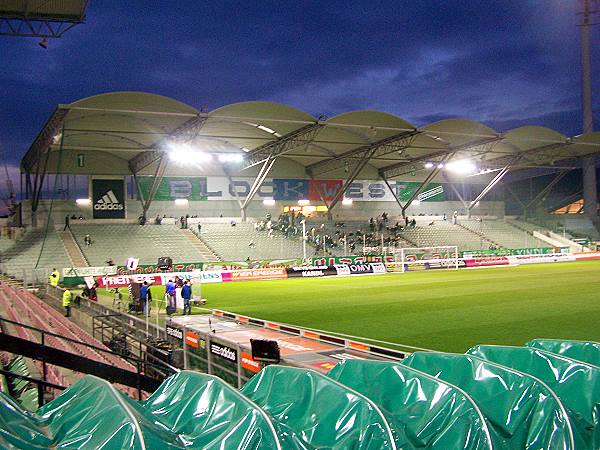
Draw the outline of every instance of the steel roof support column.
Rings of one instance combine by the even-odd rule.
[[[523,202],[510,187],[509,185],[504,183],[503,185],[506,189],[511,195],[519,204],[521,206],[522,212],[524,215],[526,212],[526,206]]]
[[[242,221],[246,223],[246,216],[245,211],[243,208],[243,203],[234,187],[232,191],[232,192],[240,208]],[[233,180],[230,173],[228,168],[224,166],[223,168],[223,172],[224,172],[231,186],[233,187]]]
[[[467,209],[467,214],[470,218],[471,209],[493,189],[504,177],[510,170],[510,165],[504,167],[488,184],[476,198],[472,201],[470,203]]]
[[[242,219],[245,223],[246,219],[246,210],[250,202],[254,197],[260,188],[274,164],[277,157],[271,154],[264,162],[257,176],[254,181],[249,193],[241,207]]]
[[[523,207],[525,216],[529,216],[529,209],[543,203],[554,187],[559,182],[563,179],[566,174],[570,172],[570,169],[564,169],[557,174],[548,185],[547,185],[528,203]]]
[[[154,198],[154,196],[158,187],[162,181],[167,166],[168,156],[164,153],[162,153],[159,160],[155,173],[153,181],[149,191],[148,196],[145,200],[142,200],[142,215],[144,224],[147,220],[147,212]],[[138,186],[138,194],[142,199],[143,195],[139,189],[139,183]],[[137,185],[137,176],[134,174],[135,179]]]
[[[400,201],[397,196],[396,192],[394,190],[391,186],[387,178],[383,172],[381,171],[380,170],[380,175],[396,201],[402,210],[402,206],[403,207]]]
[[[445,156],[441,163],[436,166],[429,174],[405,204],[402,208],[402,216],[406,218],[406,211],[408,208],[423,190],[438,174],[442,169],[443,165],[452,157],[453,153]]]
[[[346,180],[343,185],[341,190],[338,191],[333,199],[330,204],[327,215],[331,217],[331,212],[333,209],[342,198],[345,193],[349,187],[355,180],[374,154],[378,150],[379,146],[375,146],[368,151],[369,152],[364,153],[359,161],[352,171],[350,175]]]

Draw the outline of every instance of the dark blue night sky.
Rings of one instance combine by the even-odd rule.
[[[393,113],[417,125],[456,115],[482,121],[500,131],[526,124],[546,125],[571,136],[581,131],[579,34],[574,0],[355,1],[121,1],[90,0],[87,24],[76,27],[61,39],[51,41],[47,51],[39,47],[35,39],[0,36],[0,80],[2,103],[0,110],[0,140],[14,167],[57,105],[100,93],[118,90],[139,90],[170,96],[198,108],[212,109],[236,101],[268,100],[290,104],[316,116],[323,114],[330,117],[354,109],[375,109]],[[600,98],[600,25],[592,33],[595,99]],[[595,100],[596,117],[600,108]]]

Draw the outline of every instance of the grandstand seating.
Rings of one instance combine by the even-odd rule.
[[[233,228],[230,224],[216,223],[202,225],[200,237],[211,249],[220,256],[223,261],[244,261],[248,256],[253,260],[303,258],[302,242],[300,237],[294,239],[286,238],[277,231],[271,239],[265,231],[256,231],[252,223],[237,223]],[[253,246],[248,245],[253,242]]]
[[[535,237],[531,234],[518,227],[513,225],[509,222],[505,222],[500,220],[491,220],[463,219],[459,223],[466,228],[479,234],[480,233],[490,240],[501,247],[510,249],[514,248],[547,247],[548,244]]]
[[[409,227],[404,230],[400,235],[420,247],[449,246],[458,246],[459,250],[467,250],[486,249],[495,243],[483,236],[459,225],[455,225],[448,221],[434,221],[432,225],[416,218],[417,225],[413,228]]]
[[[63,244],[55,229],[49,229],[44,242],[45,229],[36,229],[28,232],[21,238],[3,252],[2,253],[3,270],[12,276],[19,278],[23,278],[23,269],[34,269],[39,256],[38,268],[42,268],[49,269],[56,268],[60,269],[71,266],[71,262],[66,252]]]
[[[63,336],[70,339],[95,346],[110,351],[107,347],[46,303],[27,290],[22,289],[18,290],[0,283],[0,308],[11,320],[43,330]],[[90,348],[86,346],[47,335],[45,343],[68,352],[81,355],[87,358],[132,371],[137,370],[131,364],[115,355]],[[52,371],[53,377],[48,380],[54,383],[65,385],[71,376],[65,378],[65,371],[56,368]],[[40,337],[21,327],[15,326],[15,330],[22,338],[36,342],[40,342]],[[128,388],[127,391],[132,395],[136,395],[137,391]],[[82,374],[73,374],[74,378],[80,378]]]
[[[199,262],[206,261],[206,256],[197,249],[176,225],[157,225],[109,224],[105,225],[95,224],[75,224],[70,226],[74,237],[85,256],[90,266],[104,266],[106,261],[111,257],[116,264],[124,264],[127,259],[131,257],[139,258],[141,264],[156,264],[158,258],[162,256],[171,256],[175,262]],[[89,246],[84,245],[84,238],[86,234],[90,234],[93,244]]]

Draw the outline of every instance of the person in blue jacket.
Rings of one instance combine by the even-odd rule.
[[[181,289],[181,294],[183,301],[184,305],[183,312],[184,316],[186,313],[187,310],[189,315],[190,313],[191,315],[191,300],[192,290],[190,282],[186,279]]]
[[[167,313],[170,315],[172,311],[176,310],[176,297],[175,284],[173,280],[169,279],[166,285],[166,291],[168,302],[169,309],[168,309]]]

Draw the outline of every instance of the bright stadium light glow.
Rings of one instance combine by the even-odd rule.
[[[303,206],[305,206],[310,205],[310,201],[306,199],[302,199],[298,201],[298,205]]]
[[[189,202],[188,203],[188,199],[180,198],[174,200],[176,206],[187,206]]]
[[[218,158],[219,162],[228,163],[226,162],[237,163],[242,162],[244,158],[242,154],[236,153],[222,153],[217,156],[219,157]]]
[[[174,161],[178,161],[184,163],[190,162],[195,163],[199,163],[208,162],[212,160],[212,156],[211,154],[200,151],[197,150],[190,145],[185,143],[177,143],[173,142],[168,144],[169,152],[169,158]]]
[[[79,198],[81,199],[76,199],[76,204],[79,206],[89,206],[91,203],[91,199],[87,198]]]
[[[434,164],[432,162],[429,162],[425,163],[424,167],[427,169],[429,169],[433,168]]]
[[[456,160],[458,161],[453,161],[447,164],[446,165],[446,169],[453,172],[460,174],[467,174],[474,173],[477,169],[474,163],[468,160]]]
[[[275,200],[271,198],[267,198],[263,200],[263,204],[266,206],[274,206],[275,204]]]
[[[344,198],[342,201],[342,205],[349,206],[351,206],[353,203],[353,199],[349,198]]]
[[[437,167],[440,169],[443,169],[445,167],[443,163],[439,163]]]

